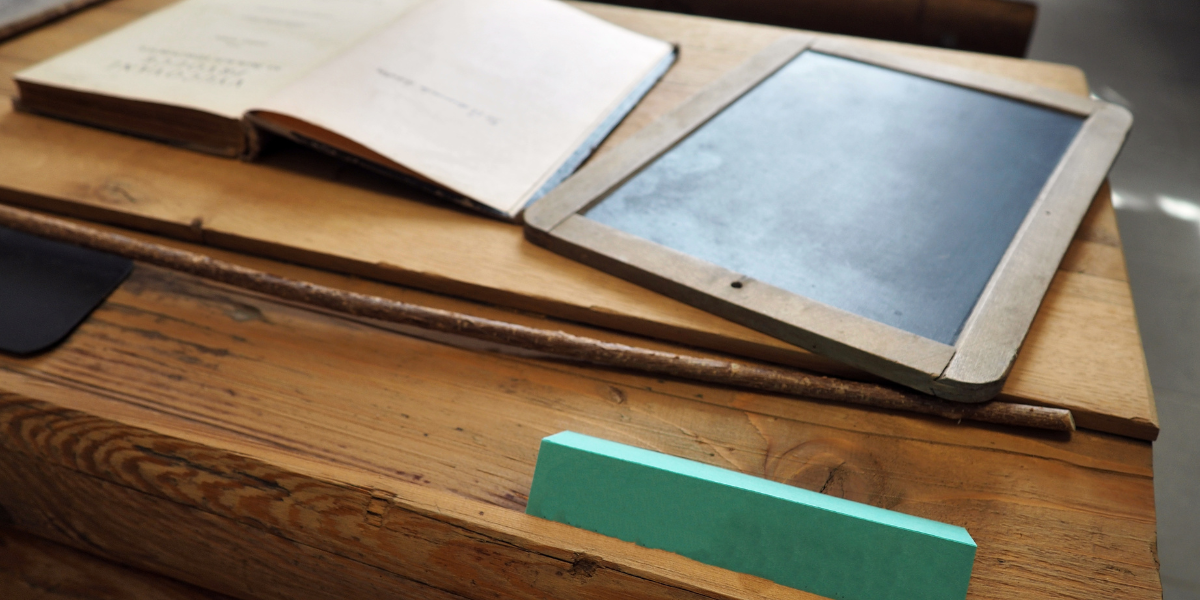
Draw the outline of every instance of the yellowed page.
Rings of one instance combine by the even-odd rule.
[[[620,28],[552,0],[430,0],[378,33],[279,92],[256,108],[298,118],[346,137],[454,191],[510,214],[516,211],[614,109],[673,51],[670,45]]]
[[[248,109],[303,74],[391,22],[422,0],[185,0],[16,74],[20,80],[100,94],[197,109],[237,119]]]

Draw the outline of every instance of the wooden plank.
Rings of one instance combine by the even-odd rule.
[[[13,113],[0,106],[0,143],[11,150],[12,159],[0,162],[0,200],[166,234],[181,239],[260,254],[619,330],[846,376],[863,376],[822,358],[525,243],[519,227],[468,214],[347,166],[297,149],[279,149],[260,164],[243,164],[40,117]],[[1079,425],[1152,439],[1158,429],[1148,386],[1116,379],[1135,369],[1138,383],[1146,381],[1144,360],[1138,358],[1115,374],[1105,368],[1111,356],[1126,356],[1140,346],[1131,310],[1096,311],[1097,305],[1072,295],[1048,296],[1028,341],[1082,363],[1018,360],[1004,394],[1024,401],[1054,405],[1101,417]],[[583,3],[580,8],[627,27],[680,44],[679,62],[601,148],[606,151],[785,33],[782,29]],[[165,0],[115,0],[0,47],[0,79],[11,88],[9,73],[132,19]],[[1079,94],[1087,92],[1081,72],[1071,67],[873,41],[886,50],[986,71]],[[1037,321],[1061,319],[1064,314],[1090,324],[1086,332],[1069,326],[1053,327],[1055,337],[1043,337]],[[1106,191],[1095,200],[1101,212],[1111,213]]]
[[[0,358],[0,389],[9,394],[0,413],[0,480],[0,501],[19,528],[141,568],[240,597],[330,598],[337,594],[489,597],[492,592],[519,597],[802,597],[776,585],[523,515],[540,437],[567,428],[967,528],[979,544],[971,598],[1089,598],[1103,591],[1130,598],[1158,598],[1150,444],[1104,434],[1044,435],[786,399],[559,363],[464,350],[289,306],[172,273],[141,267],[62,348],[36,358]]]
[[[1068,432],[1077,429],[1069,410],[1006,402],[970,406],[933,400],[916,393],[867,382],[855,382],[772,365],[749,363],[743,360],[710,358],[607,342],[595,338],[497,320],[361,294],[239,266],[205,255],[147,242],[15,208],[0,206],[0,223],[19,230],[112,253],[288,302],[353,318],[380,321],[399,328],[411,328],[432,336],[464,338],[480,345],[492,345],[511,353],[531,353],[611,368],[633,370],[650,376],[679,378],[751,390],[828,400],[939,416],[946,418]]]
[[[1063,397],[1059,378],[1051,374],[1057,369],[1069,371],[1076,393],[1104,399],[1095,403],[1074,403],[1073,413],[1079,426],[1153,440],[1158,434],[1157,414],[1146,368],[1114,211],[1109,200],[1110,188],[1106,185],[1084,219],[1018,355],[1002,397],[1014,397],[1013,390],[1020,389],[1044,402]],[[1096,323],[1104,323],[1105,327],[1092,327]]]
[[[664,553],[633,547],[612,555],[613,540],[513,513],[514,528],[490,525],[477,518],[497,508],[440,493],[401,497],[390,491],[311,479],[221,451],[159,436],[72,411],[56,410],[15,398],[6,406],[7,426],[37,435],[47,425],[66,434],[21,440],[0,451],[0,474],[21,485],[2,495],[17,524],[60,541],[239,597],[322,599],[396,597],[443,600],[485,597],[528,598],[553,597],[620,598],[635,594],[645,597],[686,599],[755,597],[721,571]],[[78,447],[88,454],[63,457],[76,464],[57,464],[8,449],[23,442]],[[767,597],[808,599],[816,597],[761,581]],[[576,553],[544,544],[556,534],[587,549]],[[674,574],[651,563],[679,563]],[[697,577],[692,583],[677,579],[684,574]],[[712,585],[700,593],[687,589]]]
[[[132,569],[8,527],[1,527],[0,532],[0,596],[8,600],[230,600],[229,597],[143,571]]]
[[[548,389],[560,403],[572,398],[574,412],[584,413],[592,402],[642,396],[640,390],[688,398],[723,409],[737,409],[744,403],[754,403],[757,412],[839,426],[871,410],[730,390],[684,381],[659,380],[638,375],[518,357],[483,355],[398,336],[379,336],[375,323],[313,317],[309,310],[284,306],[240,291],[140,266],[130,280],[62,347],[50,354],[28,359],[0,358],[0,379],[14,391],[33,394],[46,385],[82,390],[103,397],[113,394],[128,400],[104,405],[122,416],[148,418],[146,412],[128,412],[133,407],[154,407],[235,431],[260,416],[262,403],[279,404],[288,418],[285,430],[313,428],[321,419],[309,413],[339,413],[341,406],[356,404],[359,397],[378,397],[391,406],[401,402],[401,414],[413,415],[405,408],[427,410],[420,402],[446,403],[445,396],[473,411],[496,412],[514,400],[506,400],[497,408],[491,403],[506,398],[500,391],[531,369],[554,380],[558,373],[587,375],[588,383],[574,381]],[[285,436],[271,442],[286,447],[311,447],[320,440],[333,446],[355,443],[340,438],[372,438],[379,427],[400,428],[408,440],[422,442],[431,425],[409,431],[410,420],[376,424],[369,415],[350,415],[355,428],[317,426],[299,439]],[[911,419],[874,423],[870,432],[915,439],[954,434],[954,443],[970,445],[977,429],[905,414]],[[1072,446],[1033,444],[1014,431],[1001,442],[986,443],[1033,455],[1065,458],[1052,449]],[[384,464],[370,459],[382,449],[362,445],[353,451],[372,471]],[[530,433],[515,421],[507,432],[535,442],[554,428]],[[68,400],[75,395],[61,391],[55,402],[83,410],[92,405]],[[434,412],[440,427],[457,431],[440,412]],[[1135,461],[1124,471],[1150,473]],[[479,374],[480,364],[491,365],[491,378]],[[522,403],[516,413],[542,410]],[[413,462],[405,472],[418,472],[420,462]],[[528,481],[517,480],[509,485],[517,490]],[[238,384],[246,384],[249,390],[238,393]],[[509,492],[497,489],[500,498]]]

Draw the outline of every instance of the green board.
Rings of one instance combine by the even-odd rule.
[[[667,550],[707,564],[762,577],[787,586],[839,600],[878,600],[891,599],[962,600],[966,595],[977,545],[963,528],[829,496],[716,467],[570,432],[564,432],[542,439],[526,513],[650,547]]]

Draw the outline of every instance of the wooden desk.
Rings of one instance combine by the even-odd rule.
[[[151,267],[142,266],[60,349],[31,359],[0,358],[0,503],[14,527],[92,554],[239,598],[625,598],[806,598],[808,594],[522,514],[539,438],[567,428],[966,527],[980,544],[970,591],[971,598],[1159,598],[1150,444],[1136,439],[1086,430],[1067,436],[979,426],[740,391],[570,364],[466,349],[397,333],[382,325],[323,314]],[[291,171],[222,161],[26,115],[0,114],[0,179],[5,199],[157,231],[340,267],[370,264],[316,248],[239,238],[235,224],[259,228],[243,195],[200,177],[223,172],[255,189],[251,173],[320,189],[344,189]],[[1154,424],[1137,336],[1110,325],[1133,321],[1110,207],[1098,202],[1071,253],[1014,374],[1023,390],[1063,390],[1078,405],[1096,388],[1133,410],[1125,413],[1092,403],[1097,423]],[[534,298],[539,306],[577,306],[559,316],[615,313],[614,323],[659,325],[648,333],[683,332],[710,343],[740,339],[734,350],[778,347],[702,315],[623,287],[528,248],[513,246],[527,277],[558,296]],[[663,94],[690,94],[687,77],[709,80],[777,30],[607,7],[588,7],[605,16],[691,41]],[[369,293],[661,347],[675,342],[652,340],[214,248],[158,239],[285,275]],[[345,187],[340,208],[361,208],[393,225],[399,214],[479,235],[457,243],[503,249],[512,227],[433,205],[394,199],[367,188]],[[149,2],[116,1],[0,49],[5,69],[19,67],[31,47],[45,48],[132,16]],[[405,266],[379,265],[371,274],[401,273],[440,291],[492,289],[483,299],[502,299],[500,276],[446,264],[420,272],[420,256],[405,255]],[[446,261],[460,249],[431,228],[409,252]],[[62,149],[104,141],[111,145],[88,162],[64,165]],[[194,213],[194,200],[224,199],[195,230],[172,223]],[[1070,76],[1073,70],[1018,62],[999,62],[1015,75],[1039,72]],[[336,223],[325,229],[294,229],[301,242],[343,234]],[[660,94],[621,135],[668,102]],[[302,194],[282,219],[316,203]],[[768,357],[802,357],[782,349]],[[950,60],[984,60],[952,53]]]
[[[0,163],[0,202],[20,204],[237,250],[688,345],[855,378],[867,375],[526,243],[520,228],[448,206],[345,164],[293,147],[280,147],[257,163],[240,163],[28,114],[16,114],[0,105],[0,146],[9,152]],[[1003,391],[1010,399],[1071,409],[1082,427],[1154,440],[1158,428],[1108,191],[1103,190],[1053,283]],[[679,61],[599,150],[605,152],[783,34],[784,29],[601,5],[579,4],[582,8],[622,25],[680,45]],[[0,91],[16,93],[8,74],[128,21],[167,0],[117,0],[0,47]],[[1088,90],[1082,73],[1074,67],[890,43],[862,41],[892,51],[983,70],[1081,94]]]

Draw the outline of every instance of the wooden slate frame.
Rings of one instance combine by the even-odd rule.
[[[801,347],[942,398],[967,402],[983,402],[998,394],[1069,242],[1118,153],[1133,120],[1123,107],[969,70],[880,52],[854,42],[795,34],[782,38],[606,155],[600,156],[524,212],[526,237],[539,245]],[[1032,205],[968,317],[954,345],[948,345],[809,299],[586,218],[583,213],[777,70],[807,49],[1019,100],[1086,119]]]

